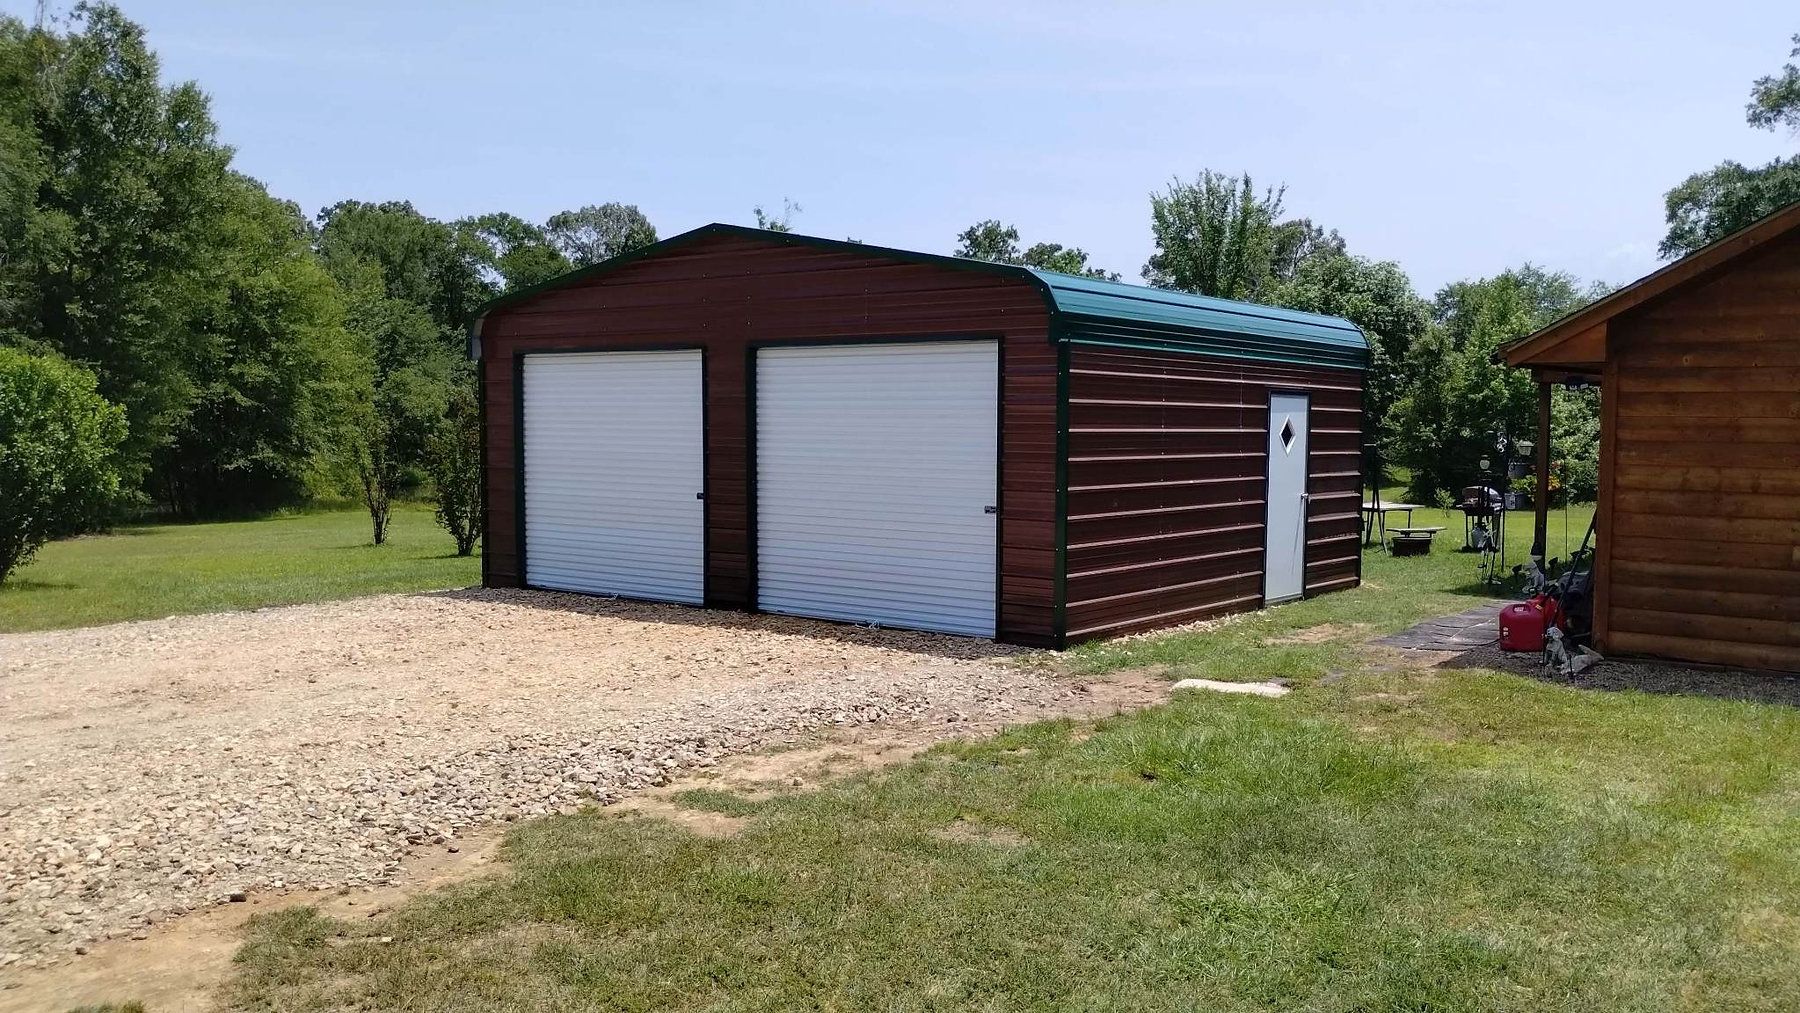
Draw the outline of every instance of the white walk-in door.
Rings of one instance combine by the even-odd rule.
[[[995,634],[998,410],[998,347],[995,341],[942,342],[765,348],[757,353],[755,391],[757,604],[766,611],[990,637]]]
[[[704,596],[704,551],[702,359],[698,350],[526,355],[523,364],[524,543],[526,583],[538,587],[701,604]]]
[[[1270,398],[1265,567],[1265,604],[1303,596],[1307,505],[1308,399],[1305,395],[1275,394]]]

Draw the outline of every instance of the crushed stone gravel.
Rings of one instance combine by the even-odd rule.
[[[468,588],[0,637],[0,970],[64,961],[103,938],[140,936],[156,923],[250,890],[376,886],[391,881],[411,848],[446,845],[472,828],[615,799],[738,752],[796,739],[820,728],[896,720],[993,722],[1080,692],[1073,683],[1013,658],[1019,650],[976,640],[530,591]]]

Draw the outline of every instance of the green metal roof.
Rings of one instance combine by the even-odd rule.
[[[715,235],[748,237],[776,244],[806,246],[1015,277],[1031,282],[1045,295],[1055,323],[1054,336],[1061,341],[1166,349],[1213,356],[1356,369],[1366,368],[1370,352],[1361,330],[1340,318],[966,258],[886,248],[880,246],[714,223],[620,256],[496,298],[477,310],[470,332],[470,357],[479,358],[479,326],[485,314],[528,300],[538,294]]]
[[[1026,269],[1047,286],[1065,338],[1083,342],[1126,345],[1152,345],[1211,355],[1365,369],[1369,349],[1362,331],[1348,319],[1079,276]]]

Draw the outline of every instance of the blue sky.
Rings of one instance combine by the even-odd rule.
[[[504,209],[538,221],[559,209],[614,200],[639,204],[665,236],[714,220],[748,223],[752,204],[801,203],[796,231],[946,253],[963,226],[989,216],[1017,224],[1026,240],[1076,244],[1133,281],[1151,250],[1147,194],[1206,166],[1288,185],[1288,210],[1342,231],[1354,253],[1399,261],[1422,291],[1527,260],[1619,283],[1655,267],[1665,189],[1727,156],[1754,163],[1795,150],[1795,138],[1748,129],[1741,116],[1750,80],[1781,65],[1800,18],[1791,2],[1692,2],[1183,3],[688,3],[234,2],[123,0],[125,12],[145,26],[170,78],[196,78],[211,95],[224,138],[238,149],[238,167],[311,211],[340,198],[403,199],[440,218]],[[0,9],[29,15],[22,0],[0,0]]]

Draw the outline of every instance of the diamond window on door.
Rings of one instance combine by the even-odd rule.
[[[1295,438],[1295,433],[1291,418],[1284,419],[1284,424],[1279,435],[1285,450],[1291,451],[1292,446]]]

